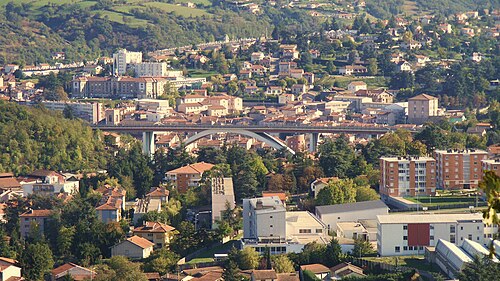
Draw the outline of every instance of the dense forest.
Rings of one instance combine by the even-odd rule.
[[[5,136],[0,139],[0,171],[7,171],[19,174],[30,172],[34,169],[41,168],[72,171],[102,168],[106,165],[106,152],[99,133],[93,132],[91,128],[82,121],[64,119],[59,113],[51,112],[42,108],[31,108],[11,103],[0,101],[0,135]]]

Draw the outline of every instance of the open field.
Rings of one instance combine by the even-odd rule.
[[[154,7],[162,10],[168,13],[172,12],[178,15],[186,17],[208,16],[211,15],[204,10],[195,8],[190,8],[183,6],[166,3],[160,2],[148,2],[143,5],[147,6]]]
[[[476,200],[476,196],[453,196],[433,197],[429,197],[414,197],[404,198],[416,203],[420,203],[424,206],[428,207],[433,206],[443,206],[461,204],[470,204],[470,206],[475,206]],[[483,202],[479,197],[477,202]]]
[[[162,2],[146,2],[139,0],[127,0],[125,4],[117,4],[105,9],[97,9],[90,12],[93,14],[97,14],[119,24],[124,24],[133,28],[146,26],[149,22],[146,20],[135,17],[130,11],[134,9],[145,9],[151,7],[162,10],[167,13],[173,13],[180,16],[189,17],[209,16],[212,15],[203,9],[197,8],[189,8],[180,4],[190,2],[200,5],[210,6],[211,2],[208,0],[196,0],[192,1],[184,0],[179,0],[175,2],[179,4],[171,4]],[[68,4],[74,4],[84,8],[89,8],[97,4],[97,1],[87,0],[4,0],[0,0],[0,8],[11,2],[22,4],[31,4],[31,16],[37,16],[42,13],[41,8],[49,4],[61,5]]]

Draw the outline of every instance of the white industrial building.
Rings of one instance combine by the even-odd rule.
[[[386,215],[389,213],[389,209],[383,201],[379,200],[372,200],[374,201],[369,201],[350,203],[333,205],[319,206],[316,207],[316,215],[321,221],[325,223],[330,231],[337,232],[337,222],[357,222],[360,220],[375,220],[378,215]]]
[[[485,229],[483,222],[482,214],[478,213],[452,214],[428,214],[403,214],[383,215],[377,216],[378,223],[377,246],[378,254],[382,256],[412,255],[419,254],[424,254],[424,246],[436,246],[438,240],[442,239],[457,245],[462,244],[465,238],[483,244],[485,241],[484,237]]]
[[[330,238],[328,235],[326,225],[309,212],[305,211],[291,212],[287,212],[279,197],[275,196],[271,197],[267,197],[248,199],[243,199],[243,230],[242,247],[254,247],[258,252],[264,253],[269,247],[271,254],[279,254],[293,252],[301,252],[306,244],[313,242],[325,244],[329,242]]]

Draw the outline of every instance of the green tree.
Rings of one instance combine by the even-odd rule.
[[[353,180],[349,179],[342,179],[338,180],[333,180],[329,182],[327,186],[320,190],[317,196],[316,201],[316,206],[340,204],[355,202],[356,196],[356,189]]]
[[[162,248],[162,249],[154,251],[152,255],[146,261],[143,266],[145,272],[159,272],[161,276],[166,274],[174,271],[178,260],[179,260],[179,256],[174,253],[166,248]]]
[[[130,262],[126,257],[122,256],[114,256],[107,261],[105,266],[99,267],[97,269],[97,277],[93,280],[100,281],[146,281],[148,280],[145,274],[141,270],[139,264]]]
[[[255,249],[251,247],[246,247],[238,253],[238,267],[243,270],[245,270],[254,269],[258,267],[260,259],[259,253],[255,251]]]
[[[244,281],[245,279],[241,274],[240,276],[239,272],[238,268],[236,264],[233,260],[228,260],[225,265],[224,268],[224,270],[222,276],[223,280],[232,281]]]
[[[366,240],[361,238],[358,238],[354,240],[354,247],[352,251],[351,255],[355,257],[361,257],[374,253],[374,251],[373,247],[370,242]]]
[[[486,196],[488,207],[487,209],[483,211],[483,216],[489,220],[490,224],[499,224],[500,222],[497,215],[500,211],[500,197],[497,195],[500,194],[500,177],[496,175],[494,171],[486,171],[483,176],[482,180],[479,184],[479,188],[483,191]]]
[[[497,280],[500,273],[500,265],[492,261],[489,257],[483,256],[484,257],[475,256],[472,262],[466,263],[462,270],[456,276],[458,280],[463,281],[468,281],[479,280],[483,281],[492,280]]]
[[[368,64],[367,71],[368,69],[368,74],[374,76],[378,74],[378,64],[376,58],[372,58],[368,59]]]
[[[356,202],[358,202],[376,200],[380,198],[376,191],[368,186],[359,186],[357,187],[356,188]]]
[[[341,136],[333,141],[329,140],[325,141],[319,148],[319,164],[323,171],[325,176],[332,177],[346,177],[349,171],[352,167],[353,160],[355,159],[355,154],[353,148],[349,144],[348,140],[345,136]]]
[[[293,263],[286,255],[276,255],[272,257],[273,266],[274,270],[278,273],[288,273],[293,272],[295,271]]]
[[[40,242],[41,243],[28,244],[22,253],[21,252],[20,262],[22,266],[24,274],[23,274],[27,279],[36,281],[40,280],[44,280],[44,275],[50,272],[53,267],[54,263],[52,253],[48,245]]]

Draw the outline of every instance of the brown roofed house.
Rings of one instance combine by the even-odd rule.
[[[348,277],[356,277],[360,278],[366,276],[363,272],[363,269],[350,263],[347,263],[343,262],[331,268],[330,267],[331,274],[333,279],[338,280]]]
[[[143,259],[149,257],[153,250],[154,244],[146,239],[135,235],[131,237],[124,240],[113,246],[111,250],[112,256],[116,256],[119,255],[127,257],[133,259]]]
[[[174,233],[175,228],[166,224],[158,222],[145,222],[144,225],[137,227],[133,230],[134,235],[144,238],[155,244],[155,248],[161,248],[169,244],[172,237]]]
[[[78,281],[83,280],[88,280],[93,278],[96,276],[96,272],[84,267],[78,265],[73,263],[66,263],[56,268],[51,271],[51,280],[53,281],[64,280],[64,277],[68,275],[70,276],[72,280]]]
[[[181,167],[167,172],[166,176],[169,181],[173,183],[180,193],[185,193],[189,187],[194,187],[198,186],[200,180],[201,180],[203,173],[211,169],[214,165],[209,163],[202,162],[196,163]]]
[[[37,226],[41,232],[43,232],[45,225],[47,221],[50,217],[52,213],[52,210],[35,210],[31,209],[26,212],[20,215],[20,231],[21,237],[26,238],[31,231],[32,227]]]
[[[330,269],[327,267],[321,264],[310,264],[306,265],[302,265],[300,268],[300,269],[302,272],[306,270],[311,271],[318,279],[323,280],[329,280],[330,276]]]

